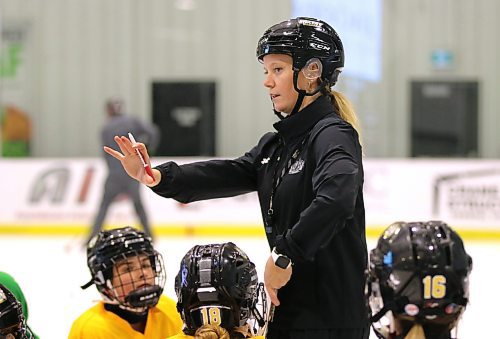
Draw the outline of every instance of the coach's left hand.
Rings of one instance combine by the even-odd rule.
[[[268,294],[272,302],[275,306],[279,306],[280,304],[277,294],[278,289],[282,287],[287,284],[291,277],[292,273],[292,268],[291,264],[287,269],[283,269],[275,265],[272,256],[270,256],[267,261],[264,274],[264,283]]]

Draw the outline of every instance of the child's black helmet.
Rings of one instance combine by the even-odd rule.
[[[33,338],[32,334],[27,327],[20,302],[15,297],[10,290],[5,287],[4,285],[0,284],[0,338],[30,339]]]
[[[466,253],[462,240],[458,234],[445,223],[440,221],[428,222],[397,222],[388,227],[378,241],[377,247],[371,251],[370,260],[370,276],[369,281],[370,301],[375,318],[379,318],[389,311],[402,322],[419,323],[423,326],[425,331],[441,328],[449,332],[465,309],[468,302],[469,292],[469,277],[472,267],[472,258]]]
[[[81,288],[86,288],[94,283],[100,293],[108,303],[118,304],[124,308],[133,311],[142,311],[148,308],[156,305],[162,293],[166,278],[162,256],[153,247],[152,239],[143,232],[129,226],[110,230],[103,230],[89,242],[87,250],[87,263],[92,276],[92,280]],[[143,255],[148,257],[155,276],[155,285],[142,288],[138,288],[128,296],[125,301],[120,301],[113,292],[114,290],[111,281],[113,277],[113,268],[116,263],[129,257]]]
[[[175,288],[178,299],[177,308],[186,326],[185,332],[191,334],[204,324],[216,324],[229,330],[243,325],[254,315],[259,295],[259,286],[257,274],[255,267],[246,254],[233,243],[229,242],[222,244],[198,245],[189,250],[181,261],[180,269],[175,281]]]

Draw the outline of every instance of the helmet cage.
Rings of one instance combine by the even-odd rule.
[[[15,297],[10,290],[5,287],[4,285],[0,284],[0,338],[4,338],[10,335],[17,339],[31,339],[32,335],[27,326],[20,302]]]
[[[162,293],[166,279],[166,275],[162,256],[153,247],[151,239],[142,232],[130,227],[100,232],[90,243],[87,253],[88,265],[92,275],[92,280],[106,303],[115,304],[129,311],[141,313],[156,305]],[[119,273],[115,268],[125,261],[136,262],[115,277],[115,284],[113,284],[114,273]],[[124,289],[132,291],[124,296]]]
[[[102,295],[111,303],[120,305],[120,307],[131,311],[141,313],[157,304],[162,293],[166,278],[162,255],[155,251],[154,253],[147,256],[147,263],[142,262],[142,266],[118,275],[116,279],[119,283],[112,284],[112,277],[105,280],[104,286],[99,287]],[[145,254],[138,252],[133,253],[131,252],[121,258],[110,260],[116,264],[119,264],[125,260],[136,257],[140,260]],[[125,296],[122,291],[126,288],[133,290]],[[151,285],[151,278],[145,278],[151,275],[151,269],[153,276],[153,282]],[[144,277],[138,279],[137,276]]]

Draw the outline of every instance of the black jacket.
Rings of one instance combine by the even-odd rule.
[[[273,202],[273,218],[271,227],[265,227],[270,247],[276,246],[278,252],[289,256],[294,263],[292,278],[278,293],[281,304],[276,310],[272,327],[288,329],[360,328],[368,325],[364,290],[367,253],[365,234],[365,217],[362,188],[363,184],[362,152],[356,131],[336,114],[329,98],[321,96],[301,111],[273,125],[278,132],[265,134],[256,146],[242,157],[232,160],[212,160],[179,166],[171,161],[157,167],[162,173],[162,181],[152,190],[161,196],[173,198],[184,203],[205,199],[227,197],[257,190],[264,220],[268,219],[269,202],[273,184],[294,152],[300,150],[300,154],[275,191]]]

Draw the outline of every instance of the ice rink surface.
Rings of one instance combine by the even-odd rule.
[[[29,304],[29,324],[42,339],[66,339],[73,320],[92,305],[93,301],[100,298],[94,286],[84,291],[79,286],[87,282],[90,277],[86,262],[85,253],[81,246],[81,238],[67,237],[47,237],[7,236],[3,235],[0,240],[0,270],[12,274],[22,287]],[[470,303],[460,324],[457,338],[464,339],[491,338],[493,333],[497,332],[500,280],[500,243],[496,242],[489,243],[469,241],[465,240],[466,251],[472,256],[474,262],[470,282]],[[261,279],[264,265],[269,255],[269,249],[265,238],[226,238],[160,237],[156,242],[155,246],[164,257],[167,274],[165,294],[175,299],[174,280],[182,257],[193,245],[232,241],[245,251],[256,264]],[[368,250],[375,246],[376,239],[368,239]]]

